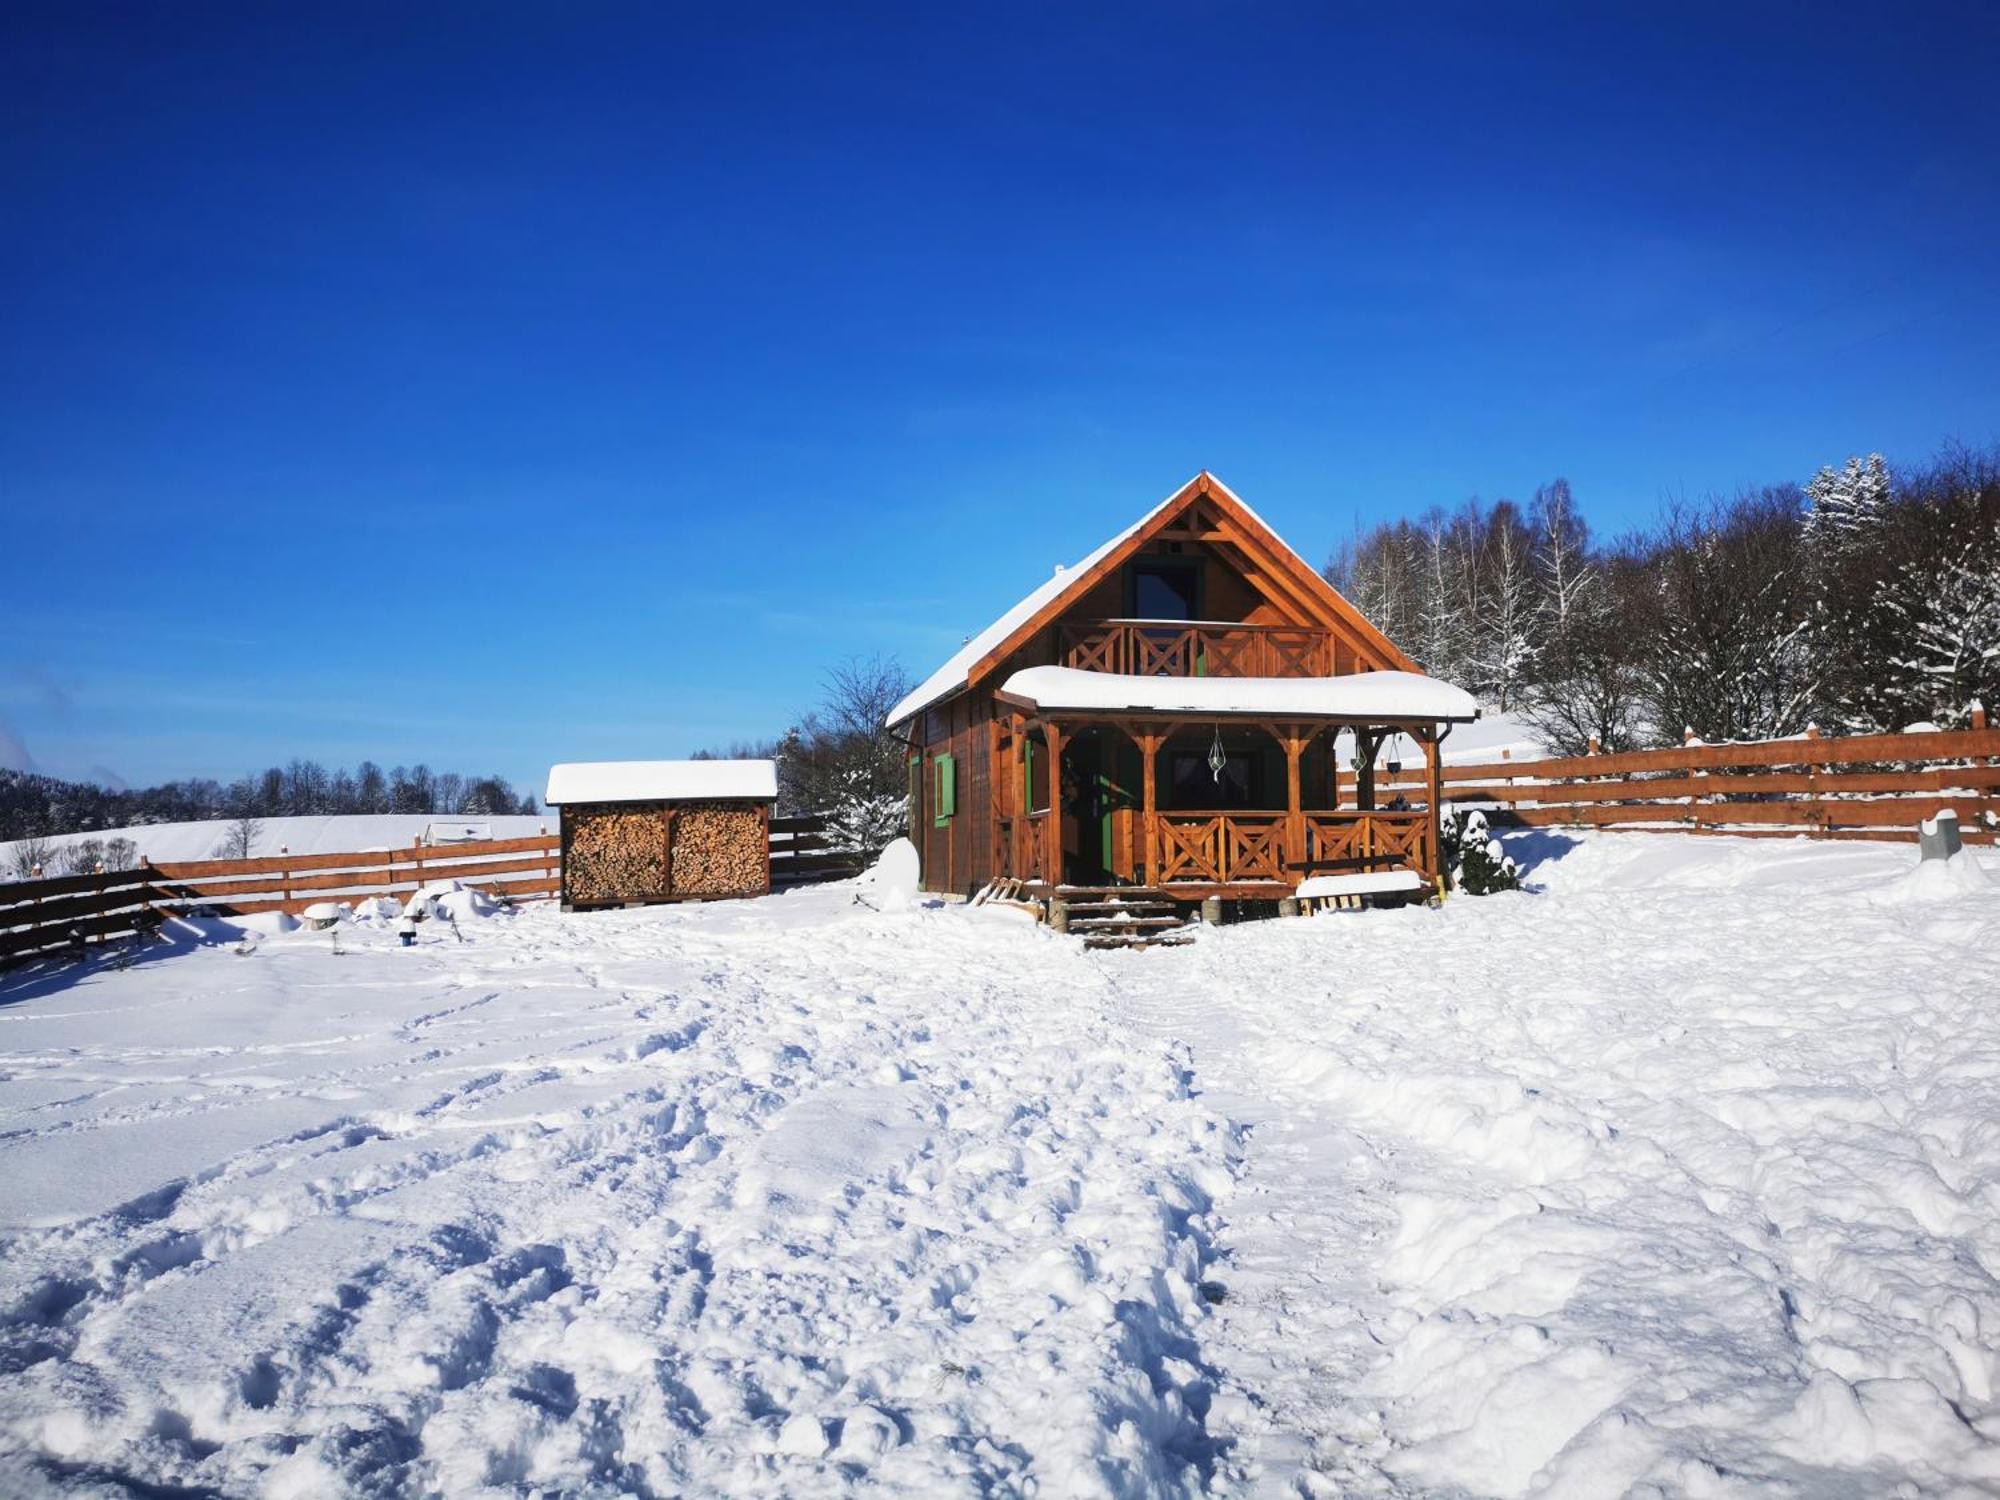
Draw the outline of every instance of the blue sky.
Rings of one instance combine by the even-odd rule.
[[[68,775],[227,777],[293,754],[498,770],[534,785],[551,759],[668,755],[775,730],[815,698],[822,670],[848,654],[894,654],[918,675],[1038,580],[1205,466],[1234,486],[1310,558],[1373,520],[1568,478],[1600,531],[1646,522],[1662,499],[1799,477],[1857,450],[1921,461],[1947,439],[1999,439],[2000,11],[1990,6],[1683,8],[1622,20],[1597,7],[1427,7],[1416,21],[1324,6],[799,10],[770,7],[60,7],[0,17],[0,318],[0,758]]]

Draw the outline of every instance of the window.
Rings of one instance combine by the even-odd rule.
[[[1262,755],[1231,753],[1218,778],[1208,764],[1206,752],[1176,751],[1169,755],[1169,808],[1227,811],[1260,809],[1263,805]]]
[[[944,826],[955,813],[955,758],[947,753],[936,755],[933,764],[935,790],[934,805],[934,825]]]
[[[1025,786],[1028,812],[1032,813],[1046,810],[1049,805],[1049,792],[1046,751],[1038,747],[1034,739],[1024,739],[1023,744]]]
[[[1200,619],[1200,567],[1196,558],[1155,557],[1141,559],[1131,564],[1128,588],[1128,616],[1135,619],[1188,621]]]

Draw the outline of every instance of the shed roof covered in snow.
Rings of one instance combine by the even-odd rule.
[[[1377,671],[1330,677],[1173,677],[1114,674],[1056,666],[1038,666],[1017,671],[1006,679],[1001,694],[1041,710],[1186,713],[1222,716],[1230,715],[1328,717],[1378,723],[1400,721],[1470,721],[1478,716],[1477,702],[1466,691],[1424,673]]]
[[[565,804],[684,800],[776,800],[776,762],[771,760],[656,760],[557,764],[550,770],[544,801],[553,807]]]

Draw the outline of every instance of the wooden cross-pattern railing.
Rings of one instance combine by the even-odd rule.
[[[1331,675],[1335,664],[1331,632],[1309,628],[1239,624],[1206,625],[1132,621],[1100,621],[1064,625],[1060,632],[1061,664],[1085,670],[1143,676],[1288,677]]]
[[[1156,858],[1161,884],[1297,884],[1301,863],[1373,858],[1388,863],[1401,863],[1430,876],[1437,871],[1427,812],[1314,811],[1300,814],[1304,829],[1304,846],[1295,849],[1288,828],[1290,814],[1276,811],[1181,811],[1156,813]]]

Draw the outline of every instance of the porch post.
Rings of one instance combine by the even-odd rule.
[[[1046,878],[1051,886],[1061,885],[1062,848],[1061,757],[1063,733],[1054,722],[1044,722],[1044,734],[1049,756],[1048,780],[1049,790],[1049,806],[1047,827]]]
[[[1424,752],[1429,805],[1428,824],[1428,848],[1429,868],[1427,872],[1434,880],[1441,874],[1441,811],[1442,789],[1441,760],[1434,726],[1414,731]]]
[[[1012,787],[1004,795],[1008,797],[1015,811],[1011,829],[1012,845],[1011,875],[1018,880],[1031,878],[1026,866],[1030,834],[1028,822],[1031,798],[1027,782],[1028,769],[1025,752],[1028,741],[1024,717],[1017,712],[1010,715],[1012,765],[1007,776]]]
[[[1287,759],[1287,834],[1288,864],[1303,861],[1306,856],[1302,798],[1301,761],[1307,738],[1299,725],[1289,725],[1280,741]]]
[[[1375,775],[1374,764],[1381,742],[1381,735],[1357,727],[1355,731],[1356,755],[1356,806],[1359,811],[1367,812],[1375,810]]]
[[[1159,862],[1156,796],[1156,756],[1163,737],[1156,731],[1149,730],[1137,738],[1142,757],[1143,807],[1142,819],[1145,881],[1148,886],[1158,886]]]

